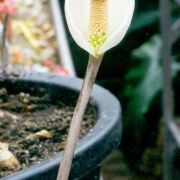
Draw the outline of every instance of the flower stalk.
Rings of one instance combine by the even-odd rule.
[[[89,100],[94,81],[95,81],[98,70],[102,60],[102,56],[98,57],[99,58],[94,57],[91,55],[89,55],[89,61],[82,87],[80,93],[77,104],[75,108],[75,109],[70,127],[64,154],[61,162],[60,167],[58,174],[57,180],[68,180],[70,169],[72,162],[74,152],[79,136],[81,125],[81,124],[86,107]]]

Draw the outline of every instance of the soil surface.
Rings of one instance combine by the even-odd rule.
[[[10,152],[16,157],[19,162],[20,166],[19,168],[6,168],[0,167],[0,177],[6,176],[14,172],[19,170],[24,169],[32,165],[40,162],[45,159],[48,159],[52,156],[63,150],[67,136],[67,134],[72,117],[77,98],[71,95],[58,100],[55,105],[53,105],[46,91],[46,89],[42,88],[38,89],[38,97],[35,93],[17,92],[14,94],[5,88],[0,88],[0,143],[8,144]],[[82,137],[90,131],[95,123],[96,113],[95,107],[89,105],[86,111],[82,125],[80,138]]]

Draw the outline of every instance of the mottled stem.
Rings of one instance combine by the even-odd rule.
[[[68,180],[70,170],[72,162],[74,151],[79,137],[81,126],[81,124],[86,107],[90,96],[94,81],[95,81],[98,70],[102,60],[102,56],[98,58],[96,58],[90,55],[89,58],[89,63],[87,68],[85,77],[80,93],[77,104],[75,108],[75,109],[70,127],[64,154],[61,162],[57,178],[57,180]]]

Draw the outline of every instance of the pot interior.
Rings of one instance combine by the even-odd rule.
[[[78,96],[78,91],[61,86],[49,83],[28,81],[26,80],[3,80],[0,84],[0,111],[2,115],[0,117],[0,142],[3,143],[8,144],[10,152],[15,156],[19,163],[19,167],[8,167],[1,165],[1,159],[0,162],[0,177],[6,176],[20,170],[25,169],[44,160],[49,159],[56,154],[63,150],[67,136],[67,134],[75,106]],[[97,118],[97,113],[98,111],[96,105],[92,99],[91,99],[86,110],[82,124],[80,139],[81,138],[86,135],[93,127]]]

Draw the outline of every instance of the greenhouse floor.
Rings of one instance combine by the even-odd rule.
[[[129,176],[130,172],[128,168],[128,166],[121,152],[117,150],[115,150],[103,163],[102,168],[102,172],[103,180],[126,180],[130,178]]]
[[[122,153],[120,150],[116,150],[103,162],[102,169],[102,174],[103,180],[149,180],[160,179],[162,178],[157,178],[152,175],[144,175],[138,176],[132,173],[130,169],[128,168],[128,164],[124,158]]]

